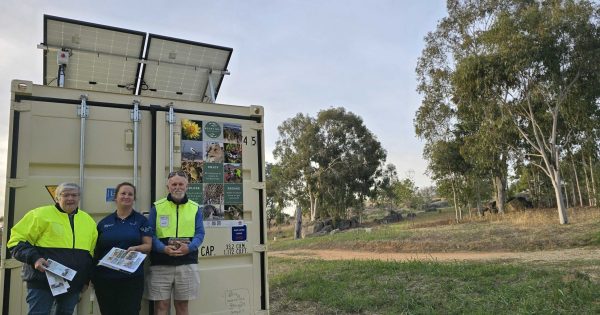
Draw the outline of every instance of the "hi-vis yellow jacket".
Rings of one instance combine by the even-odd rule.
[[[11,234],[7,246],[15,258],[25,264],[23,268],[23,280],[28,281],[28,288],[48,288],[47,280],[44,274],[34,269],[34,264],[39,258],[52,259],[77,271],[75,278],[71,281],[69,290],[80,290],[89,280],[93,266],[93,256],[98,234],[95,222],[90,215],[79,209],[76,210],[70,215],[62,211],[58,205],[50,205],[37,208],[30,211],[11,229]]]
[[[186,197],[178,203],[175,203],[168,194],[167,198],[156,201],[150,211],[148,220],[150,225],[154,230],[156,235],[153,239],[153,247],[150,257],[151,265],[173,265],[194,264],[198,263],[198,248],[203,241],[205,233],[203,222],[203,214],[199,205]],[[189,242],[188,247],[190,251],[187,255],[173,257],[164,254],[165,245],[169,245],[169,240],[174,238],[181,239],[187,239]]]
[[[157,201],[154,204],[156,211],[157,218],[156,233],[157,238],[162,239],[170,237],[176,237],[180,238],[185,237],[193,237],[195,233],[195,220],[199,207],[197,203],[191,200],[183,204],[179,205],[169,201],[166,197]]]

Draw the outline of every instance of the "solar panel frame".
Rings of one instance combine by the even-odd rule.
[[[219,78],[213,82],[216,98],[221,87],[224,75],[227,70],[233,50],[233,48],[174,38],[155,34],[149,34],[144,59],[146,63],[143,68],[141,76],[145,89],[140,88],[139,95],[146,95],[158,97],[196,101],[210,101],[208,75]],[[182,76],[170,75],[177,70],[184,71]],[[178,82],[180,86],[179,90],[172,87]],[[158,84],[158,77],[164,81]],[[165,47],[170,48],[167,52],[163,51]],[[179,57],[187,54],[183,59]],[[194,70],[190,74],[186,72]],[[164,73],[169,73],[165,77]],[[194,81],[192,83],[186,81]]]
[[[68,74],[66,79],[72,87],[79,89],[107,91],[124,94],[135,94],[135,88],[141,69],[141,60],[143,55],[147,34],[142,32],[104,25],[49,15],[44,15],[44,36],[43,41],[44,45],[70,49],[76,52],[75,57],[68,61],[67,71],[72,72],[75,67],[74,75]],[[92,41],[93,45],[86,46],[87,41],[85,36],[81,36],[84,40],[84,44],[66,46],[63,32],[61,38],[62,42],[52,42],[57,38],[49,38],[49,33],[52,29],[51,24],[62,23],[62,27],[79,35],[95,32],[98,39],[99,31],[110,35],[111,41],[120,40],[128,42],[132,39],[140,42],[139,47],[132,47],[133,53],[129,52],[129,46],[106,45],[102,42]],[[52,51],[45,49],[43,55],[43,84],[47,86],[49,70],[58,70],[58,65],[55,65],[57,51]],[[115,69],[113,72],[123,71],[121,78],[131,77],[128,82],[134,85],[132,89],[124,90],[116,85],[127,83],[125,82],[109,82],[111,74],[111,69]],[[94,78],[105,73],[101,71],[106,70],[107,82],[90,80],[86,81],[79,80],[79,67],[92,69],[89,77]],[[93,55],[95,52],[98,58],[85,60],[87,55]],[[89,81],[97,82],[99,84],[89,84]],[[75,34],[71,40],[75,42]],[[99,70],[95,73],[96,66]],[[127,74],[123,73],[128,70]],[[107,69],[102,68],[108,66]]]

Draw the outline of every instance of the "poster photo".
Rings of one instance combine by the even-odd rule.
[[[243,225],[243,175],[242,128],[240,124],[195,120],[181,119],[181,170],[185,171],[189,178],[188,197],[202,206],[203,217],[205,227],[225,227]]]

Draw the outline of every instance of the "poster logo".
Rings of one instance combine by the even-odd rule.
[[[221,128],[219,124],[211,121],[212,122],[207,122],[205,126],[204,127],[204,131],[207,136],[211,138],[217,138],[221,136]]]

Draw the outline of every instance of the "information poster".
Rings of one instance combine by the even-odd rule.
[[[240,124],[226,123],[219,122],[182,119],[181,167],[188,175],[189,182],[188,197],[203,206],[204,227],[227,227],[244,225],[243,216],[243,184],[242,163],[243,159],[242,148],[242,129]]]

